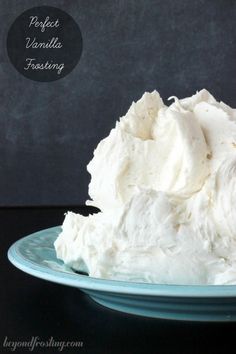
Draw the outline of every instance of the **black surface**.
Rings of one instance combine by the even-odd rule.
[[[125,314],[107,309],[95,303],[76,289],[48,282],[35,278],[20,271],[10,264],[6,257],[7,248],[16,240],[37,230],[61,224],[64,212],[68,209],[87,214],[89,209],[81,206],[81,208],[44,208],[0,209],[1,241],[1,257],[0,261],[1,281],[1,290],[0,353],[11,352],[2,346],[6,335],[10,341],[27,341],[33,336],[37,336],[46,341],[51,337],[58,341],[83,341],[83,348],[77,349],[64,349],[62,353],[75,354],[83,353],[90,354],[139,354],[143,353],[154,354],[162,354],[166,353],[181,354],[234,353],[236,323],[197,323],[152,319]],[[32,353],[59,353],[56,348],[45,349],[40,350],[36,349]],[[28,349],[20,349],[14,352],[21,354],[29,353]]]
[[[0,103],[0,145],[1,167],[0,180],[0,205],[50,205],[83,204],[87,196],[87,186],[90,178],[85,168],[98,141],[107,135],[118,117],[124,115],[133,100],[137,100],[144,91],[158,89],[164,98],[173,95],[184,97],[204,87],[208,89],[218,98],[236,107],[236,25],[236,1],[232,0],[125,0],[20,0],[0,0],[0,80],[1,84]],[[77,67],[64,79],[49,83],[40,83],[29,80],[19,74],[8,60],[5,43],[7,32],[16,17],[28,8],[42,5],[56,6],[72,15],[81,28],[83,40],[83,53]]]

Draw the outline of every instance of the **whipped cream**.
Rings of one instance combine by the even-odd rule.
[[[57,257],[76,270],[86,271],[93,277],[109,279],[170,284],[236,284],[236,111],[222,102],[218,102],[207,90],[202,90],[191,97],[180,99],[171,96],[173,103],[166,107],[157,91],[145,93],[140,100],[132,104],[126,115],[119,120],[108,136],[100,142],[94,152],[94,156],[87,167],[90,174],[89,194],[91,198],[86,204],[98,207],[102,212],[86,217],[70,212],[66,214],[61,233],[55,242]]]

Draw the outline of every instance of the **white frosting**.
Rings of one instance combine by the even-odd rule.
[[[203,90],[193,96],[180,100],[174,97],[174,101],[169,107],[165,105],[157,92],[145,93],[139,101],[132,104],[126,115],[119,120],[108,136],[99,143],[88,166],[91,177],[89,192],[91,200],[86,203],[99,207],[102,212],[85,217],[68,211],[62,226],[62,232],[54,243],[58,257],[76,270],[88,270],[89,276],[112,279],[174,284],[236,284],[236,110],[217,100],[208,92]]]

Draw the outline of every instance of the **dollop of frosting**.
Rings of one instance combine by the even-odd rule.
[[[89,194],[91,199],[86,203],[97,207],[102,211],[87,217],[70,212],[66,214],[61,233],[55,242],[57,257],[76,270],[87,271],[90,276],[109,279],[172,284],[236,284],[236,110],[216,99],[205,89],[186,99],[170,98],[175,101],[166,107],[158,92],[145,93],[140,100],[132,104],[126,115],[119,120],[108,136],[100,142],[94,152],[94,156],[87,168],[92,177],[89,186]]]

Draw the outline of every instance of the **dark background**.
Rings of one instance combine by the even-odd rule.
[[[150,91],[156,88],[165,99],[170,95],[187,96],[204,87],[211,91],[216,97],[236,107],[236,1],[232,0],[80,0],[55,1],[31,0],[0,0],[0,206],[12,206],[8,208],[0,208],[1,241],[0,276],[2,283],[0,294],[1,313],[0,330],[0,352],[10,353],[9,349],[3,347],[4,338],[13,341],[26,341],[37,335],[43,340],[47,340],[52,336],[58,341],[81,340],[85,343],[82,349],[63,350],[63,353],[74,354],[84,353],[89,354],[201,354],[219,354],[235,351],[235,323],[203,323],[181,322],[144,318],[125,314],[106,309],[96,304],[77,289],[55,284],[31,277],[12,266],[6,256],[7,250],[14,241],[32,232],[62,223],[64,212],[69,209],[82,213],[89,209],[72,207],[85,203],[89,178],[86,167],[98,142],[109,133],[117,118],[125,114],[132,101],[138,99],[144,91]],[[8,30],[16,17],[29,8],[40,5],[56,6],[72,15],[79,25],[83,36],[83,52],[77,67],[67,76],[61,80],[45,83],[30,81],[18,73],[8,60],[6,49],[6,38]],[[41,208],[11,208],[26,205],[66,205],[65,207]],[[34,354],[59,353],[57,349],[34,350]],[[26,349],[17,349],[18,354],[28,353]]]
[[[236,107],[235,91],[236,87],[236,1],[232,0],[144,0],[75,0],[65,1],[1,0],[0,5],[0,82],[1,86],[0,95],[0,206],[43,205],[82,205],[87,198],[87,186],[89,182],[89,175],[86,171],[86,167],[98,142],[107,135],[119,117],[125,114],[132,101],[138,99],[144,91],[158,90],[165,99],[172,94],[182,97],[193,94],[197,90],[204,87],[211,91],[216,97]],[[10,63],[6,51],[6,38],[8,30],[16,17],[28,8],[40,5],[56,6],[71,14],[80,26],[83,39],[83,53],[77,66],[69,75],[58,81],[46,83],[34,82],[20,75]]]

